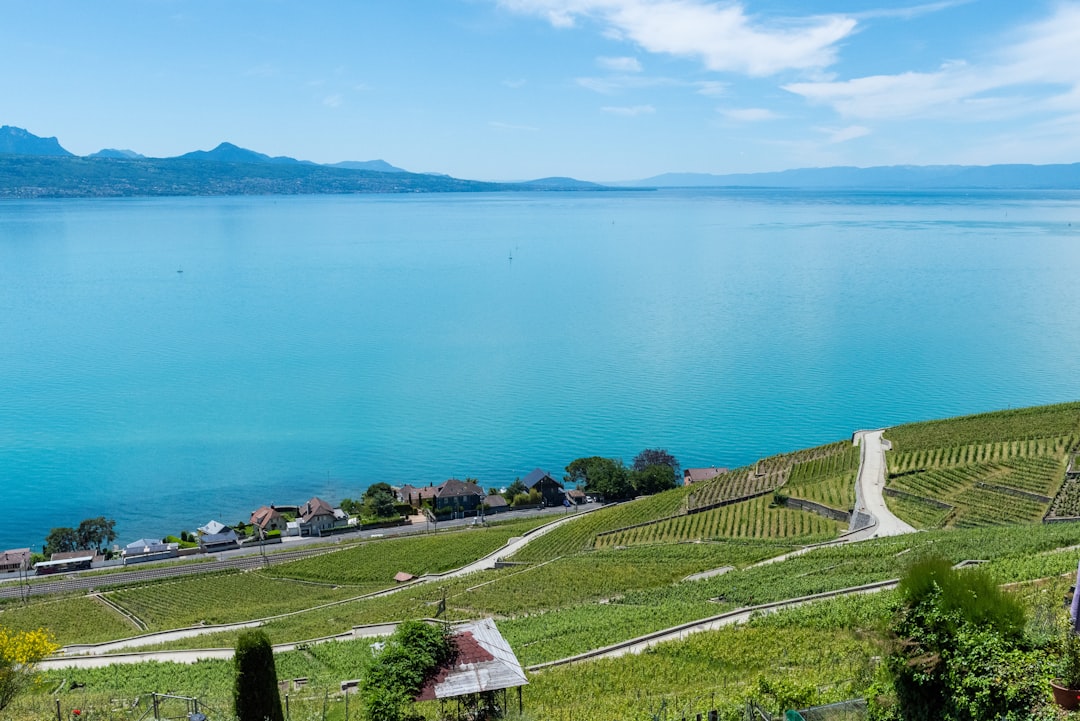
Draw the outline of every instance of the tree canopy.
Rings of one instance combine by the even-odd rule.
[[[438,667],[452,659],[457,649],[445,628],[415,621],[401,623],[369,668],[364,679],[364,710],[368,721],[398,721],[406,717],[405,708],[419,692],[428,676]]]
[[[666,464],[656,464],[647,466],[640,470],[636,469],[630,472],[630,481],[638,495],[649,495],[674,488],[677,484],[677,477],[675,469]]]
[[[586,490],[602,495],[606,500],[620,500],[632,497],[635,491],[630,481],[628,471],[621,460],[595,456],[576,459],[567,466],[564,481],[568,484],[584,483]]]
[[[676,458],[664,449],[645,449],[636,456],[633,461],[632,467],[634,471],[643,471],[651,466],[667,466],[671,468],[674,475],[678,475],[680,468],[679,463]]]
[[[76,530],[79,548],[84,548],[101,550],[106,546],[116,540],[117,536],[115,532],[115,520],[107,519],[103,516],[87,519],[81,522]]]
[[[48,557],[55,553],[70,552],[79,549],[79,540],[78,535],[75,529],[68,527],[58,527],[50,530],[45,540],[45,544],[43,550],[44,555]]]

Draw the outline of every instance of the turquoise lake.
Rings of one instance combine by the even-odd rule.
[[[5,512],[0,548],[41,545],[48,530],[102,514],[116,519],[120,543],[179,532],[215,519],[234,524],[262,504],[356,497],[372,482],[423,484],[473,476],[485,487],[505,485],[539,466],[558,472],[579,455],[631,458],[644,447],[666,447],[685,467],[746,464],[762,456],[846,438],[855,429],[1080,398],[1080,193],[701,191],[27,201],[0,203],[0,494]]]

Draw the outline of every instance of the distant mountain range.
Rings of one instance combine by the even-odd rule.
[[[805,168],[777,172],[719,175],[699,173],[670,173],[635,181],[598,184],[561,176],[522,182],[500,183],[460,179],[433,173],[412,173],[380,159],[320,164],[284,156],[273,157],[225,142],[208,151],[197,150],[172,158],[149,158],[131,150],[105,149],[81,158],[63,148],[56,137],[43,138],[17,127],[0,126],[0,198],[204,195],[436,192],[567,191],[589,191],[686,187],[748,188],[909,190],[968,189],[1080,189],[1080,164],[961,166],[957,165]]]
[[[797,169],[775,172],[719,175],[700,173],[669,173],[635,181],[610,183],[617,186],[628,185],[658,188],[693,187],[824,189],[893,189],[916,190],[949,189],[1080,189],[1080,163],[1044,165],[1011,164],[1007,165],[971,166],[952,165],[920,166],[834,167]]]
[[[0,129],[0,198],[213,195],[445,192],[488,192],[542,190],[605,190],[603,186],[582,181],[548,178],[536,182],[496,183],[459,179],[444,175],[412,173],[381,160],[349,161],[326,165],[284,157],[274,157],[225,142],[209,151],[194,151],[172,158],[149,158],[130,150],[104,149],[89,156],[79,157],[64,149],[56,138],[42,138],[19,128],[3,125]]]

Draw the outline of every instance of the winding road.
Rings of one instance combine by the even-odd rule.
[[[857,431],[854,435],[855,441],[861,445],[860,464],[856,484],[856,513],[864,513],[875,519],[872,524],[852,534],[845,539],[848,542],[863,540],[868,538],[900,535],[915,532],[915,528],[895,516],[889,509],[884,500],[885,476],[886,465],[884,454],[886,441],[881,438],[885,429]]]

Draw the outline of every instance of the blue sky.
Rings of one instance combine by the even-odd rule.
[[[397,0],[393,1],[195,0],[4,0],[0,5],[0,122],[57,138],[77,155],[115,146],[162,158],[228,141],[262,152],[322,162],[382,158],[405,169],[484,179],[520,179],[563,174],[598,181],[642,178],[665,172],[747,172],[836,165],[1043,163],[1080,161],[1080,2],[966,0],[914,3],[843,0]]]

